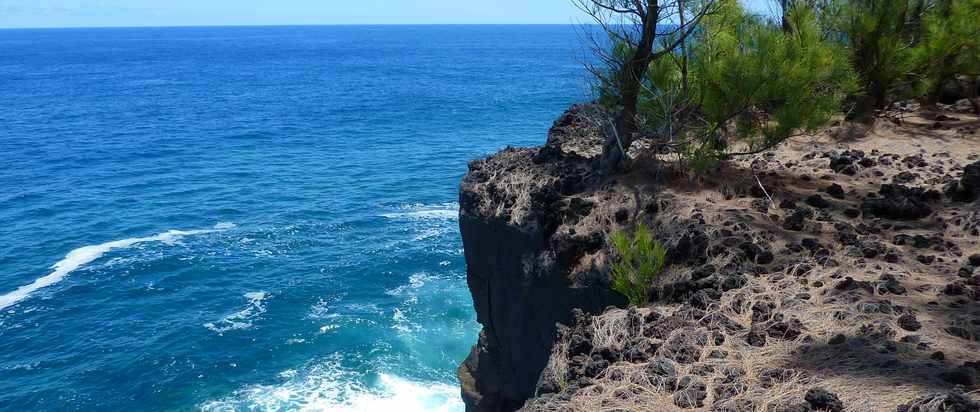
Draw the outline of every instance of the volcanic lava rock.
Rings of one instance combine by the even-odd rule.
[[[831,196],[838,199],[842,199],[845,197],[845,193],[842,187],[838,184],[834,183],[825,189],[826,193]]]
[[[704,382],[699,379],[689,376],[685,376],[678,381],[679,390],[674,395],[674,404],[682,408],[688,408],[703,407],[703,401],[707,398],[707,388]]]
[[[758,347],[762,347],[766,345],[767,340],[767,336],[765,332],[759,327],[753,326],[750,330],[746,337],[746,343],[752,346]]]
[[[917,319],[915,315],[911,313],[906,313],[898,318],[897,322],[900,327],[905,330],[910,331],[918,331],[921,327],[921,323]]]
[[[673,362],[662,358],[658,358],[648,363],[645,368],[646,375],[653,384],[658,386],[673,389],[676,385],[677,372]]]
[[[847,175],[853,175],[857,173],[858,169],[858,163],[865,158],[864,152],[859,150],[849,150],[832,157],[830,163],[830,168],[836,172]]]
[[[967,387],[973,386],[976,382],[976,378],[977,372],[971,368],[961,366],[941,373],[939,374],[939,378],[954,385],[961,385]]]
[[[896,220],[915,220],[923,218],[934,212],[927,202],[938,200],[938,192],[934,193],[920,188],[910,188],[896,184],[883,184],[879,191],[880,198],[868,200],[862,204],[862,210],[865,215],[871,215]]]
[[[980,195],[980,160],[964,167],[964,173],[960,181],[960,188],[974,197]]]
[[[918,398],[907,404],[897,407],[897,412],[975,412],[980,410],[980,403],[975,402],[966,397],[961,393],[950,393],[934,394]]]
[[[791,319],[787,321],[780,321],[772,323],[767,329],[767,332],[770,337],[778,339],[793,340],[800,336],[803,330],[803,324],[797,319]]]
[[[825,199],[819,195],[815,194],[810,196],[806,199],[806,203],[811,206],[817,208],[821,209],[829,207],[830,203]]]
[[[659,354],[665,358],[669,359],[681,364],[690,364],[699,361],[703,347],[708,343],[708,336],[705,331],[692,328],[686,328],[673,332],[660,349]]]
[[[790,215],[786,217],[783,223],[783,227],[785,230],[796,231],[802,231],[804,228],[806,217],[806,213],[801,210],[797,209]]]
[[[804,399],[809,403],[811,407],[817,410],[835,412],[839,412],[843,411],[843,404],[839,399],[837,395],[829,392],[821,388],[812,388],[806,392]]]
[[[958,182],[954,182],[949,185],[946,190],[946,194],[955,201],[968,202],[980,197],[980,160],[965,167],[961,178]]]

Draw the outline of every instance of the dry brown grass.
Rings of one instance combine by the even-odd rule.
[[[980,150],[980,135],[963,135],[955,130],[930,130],[922,115],[903,116],[902,124],[882,123],[869,130],[845,125],[831,128],[825,133],[792,140],[762,163],[778,168],[760,177],[774,201],[767,213],[752,210],[748,189],[757,184],[751,158],[738,161],[717,175],[676,179],[656,184],[650,183],[651,170],[640,170],[624,177],[607,192],[586,195],[596,203],[596,210],[573,227],[580,232],[622,229],[611,220],[617,209],[624,208],[647,220],[638,210],[654,199],[669,200],[670,207],[655,216],[659,239],[682,232],[693,212],[701,213],[710,228],[733,221],[745,224],[775,254],[789,243],[807,236],[830,248],[830,259],[801,258],[783,263],[778,272],[760,276],[747,273],[748,285],[723,295],[716,308],[710,308],[706,316],[719,313],[741,324],[745,330],[727,334],[723,344],[706,344],[696,365],[712,367],[714,371],[701,378],[710,388],[702,409],[681,409],[674,404],[674,391],[651,382],[645,372],[645,363],[616,362],[600,374],[587,388],[530,400],[524,409],[530,411],[648,411],[709,410],[751,402],[755,411],[766,411],[777,405],[802,402],[805,391],[817,385],[839,395],[848,411],[885,411],[924,395],[950,389],[936,374],[976,358],[980,344],[953,337],[944,331],[951,319],[980,320],[980,309],[975,305],[954,312],[938,291],[955,277],[953,264],[919,265],[910,249],[889,244],[895,232],[888,231],[864,239],[878,241],[903,254],[905,261],[895,264],[864,258],[855,249],[842,246],[837,239],[833,221],[850,221],[841,214],[846,207],[859,207],[862,196],[875,191],[904,168],[883,166],[878,176],[867,167],[854,176],[837,175],[827,169],[828,159],[819,155],[805,158],[806,153],[853,149],[909,156],[922,153],[929,162],[951,170],[971,162]],[[960,205],[945,205],[932,217],[907,224],[900,233],[940,233],[958,245],[960,252],[931,253],[949,262],[961,261],[963,256],[980,252],[980,237],[951,227],[944,231],[941,225],[957,216],[976,218],[979,212]],[[774,206],[784,199],[802,200],[832,183],[840,183],[848,194],[845,200],[830,199],[835,206],[825,211],[834,219],[811,219],[803,233],[783,231],[780,222],[790,212]],[[795,340],[769,339],[761,349],[746,344],[754,303],[766,301],[775,305],[774,313],[801,321],[805,332]],[[620,349],[636,336],[628,336],[626,311],[609,311],[593,319],[594,346]],[[853,301],[833,286],[846,276],[873,283],[883,274],[895,275],[909,291],[904,295],[879,295],[858,290]],[[913,343],[900,343],[893,353],[880,342],[851,343],[863,338],[861,328],[869,325],[894,330],[893,344],[903,337],[916,334],[930,347],[918,350]],[[900,310],[915,312],[923,328],[911,333],[898,327],[896,313],[869,311],[867,304],[883,300]],[[557,342],[548,366],[561,389],[569,388],[563,381],[569,363],[567,342]],[[732,368],[746,372],[732,383],[743,388],[733,398],[717,399],[712,384]],[[690,278],[691,266],[669,266],[658,282]],[[927,168],[917,170],[917,185],[938,185],[942,174]],[[762,383],[761,372],[777,368],[790,370],[789,375],[771,385]],[[519,223],[525,216],[519,209],[530,206],[525,196],[510,210],[497,210]],[[522,191],[542,183],[533,176],[516,176],[513,184]],[[737,259],[730,254],[713,258],[709,263],[720,269]],[[675,304],[660,304],[654,309],[669,314],[681,308]],[[692,373],[692,365],[677,365],[678,378]],[[840,333],[847,338],[846,344],[830,345],[827,341]],[[935,350],[944,352],[947,360],[939,363],[928,358]],[[714,349],[729,353],[725,360],[707,357]],[[976,116],[958,115],[964,122],[977,121]],[[808,300],[795,297],[808,293]]]

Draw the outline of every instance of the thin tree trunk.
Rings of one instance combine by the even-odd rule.
[[[789,13],[788,7],[791,7],[789,0],[780,0],[780,5],[782,13],[781,22],[782,28],[784,32],[790,32],[790,25],[788,19],[788,11]]]
[[[641,38],[633,55],[624,67],[620,88],[621,107],[614,120],[615,129],[615,135],[607,137],[600,162],[602,172],[608,175],[614,173],[618,168],[625,154],[623,151],[628,150],[634,139],[637,131],[636,118],[638,111],[638,100],[641,87],[641,82],[652,59],[654,42],[656,37],[656,24],[659,19],[659,7],[658,0],[646,0],[646,10],[642,18],[642,29]]]
[[[946,56],[942,61],[933,63],[938,65],[936,80],[927,96],[927,103],[934,105],[940,102],[943,98],[944,93],[947,84],[951,81],[959,83],[959,82],[955,74],[950,68],[954,65],[957,55],[954,53]],[[958,89],[961,85],[957,84]]]
[[[910,18],[910,24],[913,35],[912,46],[917,45],[921,39],[922,35],[922,19],[925,8],[925,0],[917,0],[912,11],[912,15]]]

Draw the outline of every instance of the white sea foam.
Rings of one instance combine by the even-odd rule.
[[[420,289],[428,283],[438,280],[439,276],[432,275],[425,273],[417,273],[409,276],[409,283],[401,285],[393,289],[386,290],[386,294],[393,296],[399,296],[409,294],[414,294],[416,290]]]
[[[247,329],[252,327],[254,319],[266,312],[266,308],[264,302],[268,295],[264,291],[245,293],[244,296],[248,301],[247,307],[226,316],[215,322],[210,322],[203,325],[206,328],[220,334],[230,331],[235,330]]]
[[[336,312],[334,307],[342,300],[345,295],[343,293],[339,295],[333,295],[326,298],[320,298],[317,303],[311,306],[309,311],[306,316],[307,319],[316,320],[332,319],[341,315]]]
[[[172,230],[148,237],[132,238],[114,241],[96,245],[89,245],[75,249],[68,253],[65,258],[52,265],[53,272],[0,297],[0,310],[12,305],[30,296],[33,292],[60,282],[73,271],[100,258],[111,250],[128,248],[138,244],[152,242],[161,242],[168,245],[173,245],[186,236],[217,232],[233,228],[235,224],[227,223],[219,223],[214,229],[185,231],[177,230]]]
[[[381,374],[378,381],[385,392],[378,394],[363,393],[356,396],[349,402],[350,406],[347,410],[360,412],[375,411],[430,412],[437,411],[441,412],[462,411],[465,407],[460,397],[458,387],[442,384],[424,384],[410,381],[391,375]]]
[[[416,204],[403,206],[404,212],[399,212],[387,213],[380,215],[389,219],[414,220],[454,220],[458,218],[459,210],[459,205],[456,203],[443,203],[445,204],[429,205]]]
[[[441,383],[429,383],[415,382],[389,374],[379,374],[376,383],[368,388],[359,383],[360,374],[341,369],[335,365],[321,365],[304,374],[291,370],[279,375],[287,381],[277,385],[258,385],[237,391],[228,398],[206,402],[199,407],[204,411],[233,411],[240,410],[273,411],[285,410],[298,411],[328,411],[361,412],[393,411],[406,412],[455,412],[464,410],[464,405],[460,399],[458,387]]]
[[[457,230],[455,223],[458,219],[459,211],[459,203],[445,203],[441,204],[416,204],[404,205],[400,207],[401,211],[381,214],[384,218],[397,221],[410,222],[416,233],[413,241],[423,241],[442,236]]]
[[[458,210],[445,209],[441,210],[435,209],[437,210],[424,210],[409,212],[388,213],[381,216],[391,219],[412,219],[419,220],[432,219],[449,220],[456,219],[458,215]]]

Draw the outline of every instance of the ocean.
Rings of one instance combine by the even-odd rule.
[[[508,146],[540,145],[552,121],[569,105],[588,95],[581,40],[572,26],[318,26],[0,30],[0,411],[161,411],[201,410],[462,411],[455,371],[479,331],[465,279],[465,266],[457,219],[457,188],[469,161]]]

